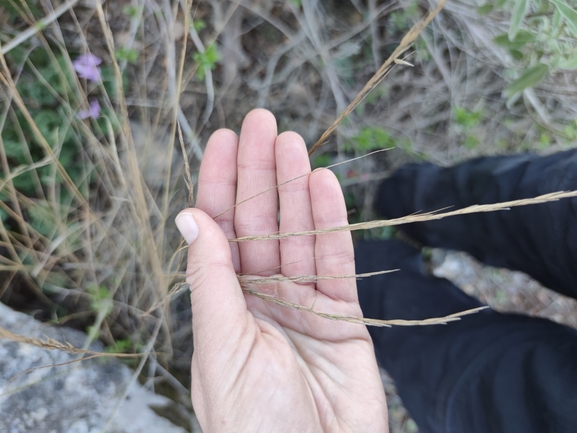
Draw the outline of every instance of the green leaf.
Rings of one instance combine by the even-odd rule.
[[[24,151],[25,150],[24,145],[18,141],[8,139],[4,139],[3,142],[5,154],[7,158],[12,159],[18,164],[24,164],[26,160],[25,159],[26,155]]]
[[[505,92],[508,97],[510,97],[522,91],[527,88],[532,87],[536,85],[540,82],[548,75],[549,71],[549,67],[545,64],[539,63],[526,71],[516,80],[510,84],[505,88]]]
[[[377,127],[365,127],[354,137],[352,142],[349,147],[352,149],[357,149],[365,151],[370,151],[379,149],[383,149],[395,147],[396,143],[395,139],[387,130]]]
[[[32,176],[30,172],[26,172],[12,179],[13,184],[15,189],[22,193],[26,195],[31,195],[36,191],[35,187],[36,183]]]
[[[122,61],[126,61],[129,63],[135,64],[137,62],[139,55],[139,51],[134,49],[130,49],[125,47],[121,47],[116,50],[115,56],[117,60]]]
[[[524,56],[522,52],[518,50],[513,49],[509,50],[509,51],[514,60],[520,61],[522,60]]]
[[[560,59],[557,66],[561,69],[568,70],[573,70],[577,69],[577,54],[573,54],[573,56],[568,58],[564,58]]]
[[[483,115],[482,111],[473,111],[463,107],[463,108],[458,107],[454,109],[454,119],[457,124],[467,129],[471,128],[478,125],[482,119]]]
[[[138,15],[139,11],[139,9],[137,6],[131,5],[127,5],[123,7],[122,12],[132,18],[134,18]]]
[[[204,54],[205,54],[206,61],[210,64],[210,66],[214,67],[214,64],[221,59],[221,57],[217,49],[217,46],[213,43],[207,47]]]
[[[216,66],[216,64],[221,58],[215,43],[213,43],[206,48],[204,52],[197,52],[193,54],[193,59],[198,65],[197,76],[200,80],[204,79],[205,75],[205,68],[214,69]]]
[[[560,55],[562,51],[557,40],[556,39],[552,39],[548,41],[548,48],[551,53]]]
[[[133,345],[131,340],[129,339],[123,339],[119,340],[115,340],[113,345],[109,346],[106,348],[106,352],[119,353],[127,353],[131,351]]]
[[[105,312],[105,315],[107,315],[112,311],[113,307],[112,302],[113,296],[109,289],[104,286],[91,285],[87,287],[88,293],[91,299],[91,305],[92,309],[96,312]]]
[[[112,101],[116,101],[117,95],[117,86],[116,75],[114,71],[111,67],[103,67],[101,71],[102,77],[102,81],[107,95]]]
[[[535,42],[537,39],[536,35],[528,31],[524,30],[519,30],[517,34],[512,41],[510,40],[508,34],[502,34],[496,37],[492,40],[498,45],[510,49],[517,50],[521,49],[524,45],[531,42]]]
[[[561,25],[561,15],[558,9],[556,7],[552,18],[552,27],[553,33],[558,33]]]
[[[511,41],[515,38],[517,34],[520,29],[521,24],[527,12],[529,4],[529,0],[516,0],[514,5],[510,22],[510,26],[508,34],[509,38]]]
[[[494,5],[489,3],[481,6],[477,9],[477,13],[481,16],[487,15],[488,14],[492,12],[494,8]]]
[[[62,125],[62,120],[56,111],[48,109],[43,109],[37,113],[33,116],[34,122],[50,146],[53,147],[55,143],[54,141],[55,137],[55,133]]]
[[[577,130],[574,124],[569,124],[564,127],[563,132],[568,136],[569,140],[573,141],[574,140],[577,138]]]
[[[559,0],[551,0],[553,4],[557,7],[557,9],[564,19],[567,25],[574,35],[577,36],[577,12],[572,8],[566,4]]]
[[[206,23],[204,20],[200,19],[196,20],[194,20],[192,24],[194,28],[197,32],[199,32],[203,29],[206,28]]]

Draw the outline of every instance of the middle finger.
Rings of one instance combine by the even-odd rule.
[[[235,212],[235,227],[237,236],[261,235],[278,233],[278,198],[276,184],[275,142],[277,134],[276,119],[268,110],[257,109],[252,111],[245,117],[241,130],[237,163],[238,168],[237,203],[263,192],[268,191],[238,206]],[[240,251],[241,273],[248,274],[272,275],[279,272],[280,263],[279,242],[275,240],[242,242],[239,246]]]

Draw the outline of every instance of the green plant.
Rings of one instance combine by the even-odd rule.
[[[566,70],[577,69],[577,52],[575,48],[577,40],[577,11],[562,0],[497,0],[485,4],[478,9],[479,15],[485,15],[497,11],[504,11],[510,13],[511,17],[508,32],[495,37],[494,42],[507,50],[516,64],[509,71],[512,81],[505,90],[506,97],[512,98],[527,88],[536,86],[552,73],[558,70]]]
[[[108,315],[111,312],[113,307],[112,302],[112,295],[109,289],[105,286],[89,285],[87,291],[90,297],[90,303],[91,307],[94,312],[101,313],[101,311],[104,315]]]
[[[419,16],[419,2],[415,0],[410,2],[405,8],[392,12],[389,17],[390,27],[386,30],[391,33],[398,32],[406,32],[410,27],[415,18]]]
[[[92,284],[87,287],[87,292],[90,298],[90,306],[94,313],[96,313],[96,318],[93,325],[88,327],[88,332],[89,340],[93,340],[98,338],[101,326],[104,321],[113,310],[113,296],[109,289],[101,284],[100,286]]]
[[[126,48],[127,47],[119,47],[116,51],[115,55],[117,60],[121,61],[125,61],[129,63],[135,64],[137,62],[139,55],[140,54],[138,50]]]
[[[460,126],[464,128],[471,128],[477,126],[483,118],[483,111],[473,111],[463,107],[457,107],[453,110],[454,116],[454,121]]]
[[[199,32],[203,29],[206,28],[206,23],[204,20],[200,19],[196,20],[194,20],[191,24],[196,31]]]
[[[84,197],[88,195],[89,184],[96,174],[85,162],[85,153],[83,149],[84,125],[78,115],[84,103],[79,97],[78,87],[74,71],[66,56],[62,54],[51,56],[44,50],[36,49],[31,52],[16,85],[16,90],[27,108],[26,113],[16,107],[8,111],[8,118],[0,126],[0,150],[4,153],[8,166],[12,168],[9,182],[1,182],[0,199],[7,207],[13,205],[10,195],[10,187],[27,199],[23,206],[32,229],[36,230],[42,236],[54,237],[75,220],[75,215],[60,215],[58,207],[63,206],[64,210],[74,206],[73,191],[65,185],[72,184]],[[103,75],[104,88],[110,88],[113,96],[114,80],[107,70]],[[12,230],[18,226],[16,220],[8,218],[8,211],[3,209],[2,220]],[[7,55],[8,61],[24,56],[23,49],[19,47]],[[95,125],[96,131],[105,126],[106,120],[101,118]],[[7,177],[8,173],[3,172],[3,178]],[[111,114],[105,109],[105,115]]]
[[[350,140],[345,143],[345,150],[357,150],[366,152],[381,149],[388,149],[396,146],[397,140],[390,132],[383,128],[379,127],[364,127]]]
[[[456,125],[458,133],[465,137],[461,144],[467,148],[472,149],[478,146],[480,142],[476,135],[472,130],[479,125],[485,115],[482,110],[475,111],[462,107],[457,107],[453,109],[453,119]]]
[[[122,12],[127,15],[131,18],[133,18],[137,17],[140,11],[140,9],[138,6],[132,5],[127,5],[123,7]]]
[[[203,80],[205,76],[205,68],[212,70],[216,68],[216,63],[222,59],[215,43],[213,43],[206,47],[205,52],[197,52],[193,54],[193,58],[195,62],[198,66],[197,72],[197,76],[199,80]]]

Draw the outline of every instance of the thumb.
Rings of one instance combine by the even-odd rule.
[[[204,212],[198,209],[189,208],[180,212],[175,221],[180,232],[189,245],[186,280],[190,287],[195,340],[203,341],[205,336],[215,337],[215,333],[230,337],[233,329],[238,325],[238,321],[246,318],[247,307],[233,264],[229,243],[224,233],[215,221]]]

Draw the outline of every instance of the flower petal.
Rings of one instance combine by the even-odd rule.
[[[100,58],[90,53],[87,53],[80,56],[73,62],[73,66],[77,73],[80,78],[82,78],[93,81],[101,81],[101,71],[98,65],[103,61]]]
[[[89,108],[85,110],[80,110],[78,113],[79,118],[84,120],[85,119],[92,118],[96,119],[100,116],[101,112],[101,108],[97,100],[91,100],[90,105],[89,103]]]

